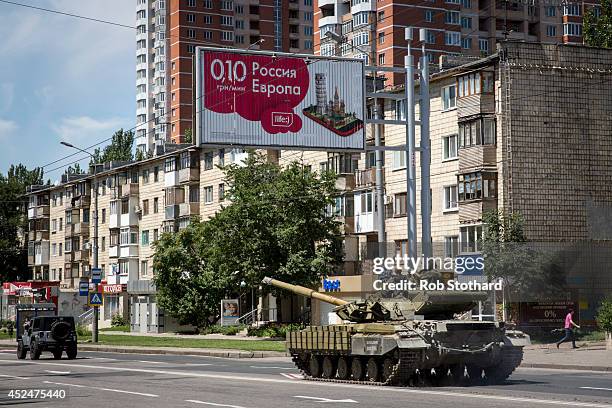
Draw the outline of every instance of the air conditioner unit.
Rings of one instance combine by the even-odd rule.
[[[388,205],[393,204],[393,196],[389,195],[386,195],[385,198],[385,204]]]
[[[134,208],[134,212],[138,215],[140,215],[142,212],[142,210],[139,205],[135,205]]]

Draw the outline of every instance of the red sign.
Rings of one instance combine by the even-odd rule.
[[[293,132],[298,132],[302,127],[302,120],[293,110],[305,97],[308,91],[310,81],[306,63],[303,59],[297,58],[276,57],[269,55],[248,55],[219,51],[221,52],[206,52],[204,59],[204,107],[212,112],[221,113],[235,113],[250,121],[260,121],[264,130],[270,134]]]
[[[105,294],[115,294],[125,292],[127,288],[127,285],[117,284],[113,284],[109,285],[101,285],[102,287],[102,292]]]

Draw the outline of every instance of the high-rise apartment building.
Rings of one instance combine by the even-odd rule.
[[[137,112],[136,145],[139,150],[148,151],[167,142],[179,143],[184,141],[186,131],[193,128],[193,105],[192,60],[196,46],[209,46],[257,49],[299,53],[313,53],[313,0],[137,0],[136,12],[137,36],[136,68],[137,72],[136,86]]]
[[[315,25],[314,50],[316,55],[336,55],[365,58],[370,65],[403,67],[407,43],[404,36],[404,27],[414,27],[412,46],[416,57],[420,56],[422,43],[419,37],[419,29],[426,29],[424,41],[425,51],[432,63],[442,54],[463,54],[475,56],[487,55],[495,51],[495,43],[501,39],[519,40],[547,43],[582,43],[582,20],[586,11],[594,7],[598,13],[597,0],[589,0],[556,5],[549,1],[537,1],[528,3],[521,1],[481,0],[316,0],[314,13]],[[403,85],[403,75],[389,74],[387,85]],[[325,34],[330,31],[343,37],[343,41],[339,43]]]

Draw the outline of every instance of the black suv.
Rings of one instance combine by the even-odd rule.
[[[35,360],[39,359],[42,352],[47,351],[52,352],[55,359],[60,359],[64,350],[70,360],[77,357],[77,336],[73,317],[51,316],[39,316],[33,318],[24,325],[24,331],[18,339],[17,357],[24,360],[29,349],[31,359]]]

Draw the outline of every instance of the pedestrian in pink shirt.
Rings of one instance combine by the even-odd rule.
[[[574,309],[570,307],[568,314],[566,315],[564,328],[565,330],[565,336],[560,340],[556,344],[558,349],[561,344],[566,341],[572,341],[572,345],[574,349],[579,347],[576,347],[575,340],[573,334],[573,327],[580,328],[580,326],[573,321]]]

